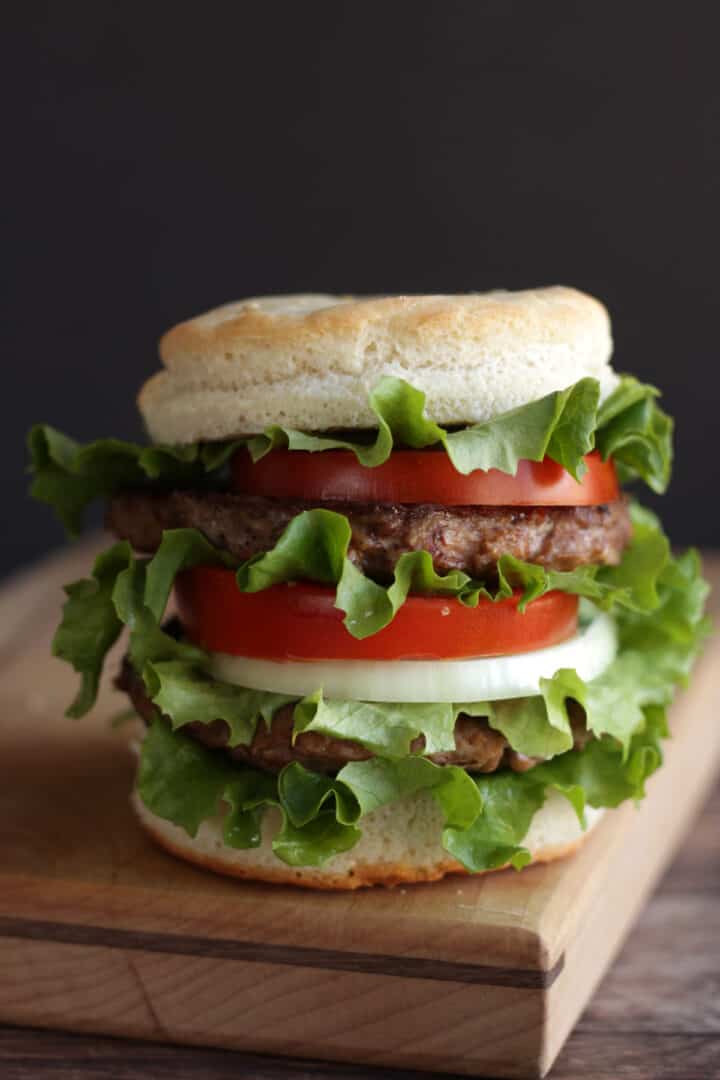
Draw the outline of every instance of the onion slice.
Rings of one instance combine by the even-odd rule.
[[[211,673],[220,680],[248,688],[288,694],[304,697],[322,688],[325,697],[331,699],[409,703],[490,701],[538,695],[540,678],[550,678],[561,668],[572,668],[587,682],[600,675],[613,660],[617,649],[616,625],[608,614],[598,613],[587,626],[563,643],[529,652],[501,657],[454,660],[280,662],[239,657],[221,653],[211,653]]]

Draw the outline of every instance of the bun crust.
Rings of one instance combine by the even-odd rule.
[[[604,396],[618,381],[609,364],[612,345],[608,314],[602,303],[576,290],[557,286],[533,290],[447,296],[402,296],[359,298],[309,294],[255,298],[227,304],[174,327],[160,341],[160,355],[165,369],[152,377],[140,391],[139,406],[150,434],[156,442],[184,443],[254,434],[274,423],[309,431],[377,426],[366,396],[384,374],[403,377],[427,394],[427,415],[442,424],[481,422],[589,376],[599,379]]]
[[[204,821],[195,838],[191,838],[183,829],[152,814],[134,792],[131,801],[142,825],[156,843],[172,854],[205,869],[242,879],[328,890],[353,890],[361,887],[380,884],[388,886],[439,880],[448,874],[468,874],[466,870],[441,847],[442,818],[438,807],[426,792],[391,806],[380,808],[363,819],[363,835],[356,846],[320,867],[289,867],[272,853],[270,840],[281,824],[278,810],[270,810],[264,817],[261,847],[254,849],[240,850],[227,847],[222,842],[222,818]],[[603,810],[586,809],[588,828],[584,833],[569,802],[557,793],[551,793],[536,815],[524,840],[534,863],[544,863],[566,856],[576,850],[601,818]]]

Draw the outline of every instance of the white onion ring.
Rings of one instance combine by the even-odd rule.
[[[220,680],[248,688],[289,694],[304,697],[321,688],[327,699],[414,703],[490,701],[538,695],[540,677],[551,678],[560,668],[572,668],[585,682],[595,678],[613,661],[617,648],[617,635],[613,618],[599,612],[590,624],[563,643],[525,653],[499,657],[455,660],[364,661],[348,660],[307,662],[259,660],[218,653],[211,653],[211,673]]]

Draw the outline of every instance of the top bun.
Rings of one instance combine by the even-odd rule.
[[[378,426],[368,404],[368,393],[383,375],[401,376],[426,394],[426,414],[443,425],[481,422],[590,376],[599,380],[604,397],[618,381],[609,363],[612,345],[608,312],[599,301],[574,289],[558,286],[517,292],[498,291],[482,294],[359,298],[312,294],[256,298],[227,304],[174,327],[160,341],[160,356],[166,369],[153,376],[140,391],[139,407],[154,442],[183,443],[256,434],[271,424],[310,431]]]

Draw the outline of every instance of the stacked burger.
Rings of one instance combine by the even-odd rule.
[[[660,764],[667,708],[677,684],[685,680],[705,632],[705,587],[694,551],[673,558],[657,518],[621,492],[620,482],[640,481],[661,492],[669,481],[672,423],[657,405],[657,390],[612,370],[609,319],[601,303],[572,289],[557,287],[524,292],[358,299],[316,295],[264,298],[229,304],[173,328],[160,343],[164,369],[143,387],[138,401],[152,442],[145,447],[109,439],[83,446],[45,425],[30,433],[35,495],[54,506],[70,532],[78,532],[90,501],[107,499],[107,524],[118,540],[98,557],[90,578],[71,584],[53,649],[81,674],[81,688],[68,714],[80,717],[94,705],[105,657],[125,626],[130,631],[118,683],[143,721],[133,806],[156,842],[185,859],[239,877],[330,888],[417,881],[548,860],[571,851],[607,808],[643,796],[647,778]]]

